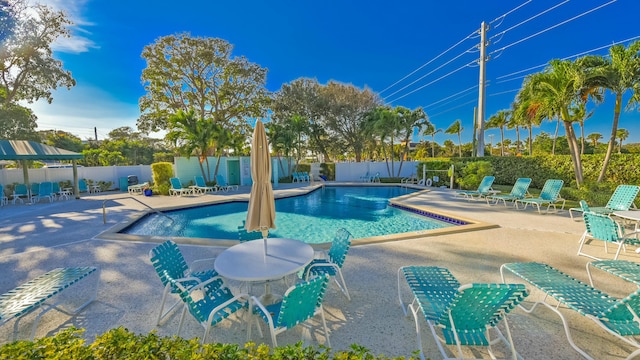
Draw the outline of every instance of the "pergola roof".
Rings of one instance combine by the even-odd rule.
[[[34,141],[14,140],[0,140],[0,160],[67,160],[82,159],[83,155],[81,154],[43,144]]]

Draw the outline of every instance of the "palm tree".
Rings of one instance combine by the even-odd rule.
[[[584,154],[585,139],[584,130],[584,121],[588,119],[593,115],[594,111],[587,113],[586,109],[586,105],[583,101],[576,107],[572,107],[570,110],[570,116],[572,119],[572,121],[578,122],[580,127],[581,132],[580,136],[581,144],[581,148],[580,155]]]
[[[214,147],[220,128],[211,121],[196,117],[194,109],[190,109],[187,113],[181,110],[168,118],[168,124],[170,129],[166,136],[171,141],[177,146],[180,152],[188,158],[193,155],[198,156],[201,172],[206,181],[210,181],[209,172],[208,152]],[[205,171],[203,163],[206,163],[206,171]]]
[[[501,148],[501,156],[504,156],[505,153],[504,148],[504,129],[508,123],[508,119],[510,115],[510,110],[500,110],[489,118],[487,124],[487,128],[500,128],[501,142],[500,140]]]
[[[611,90],[615,95],[615,102],[613,119],[611,133],[604,161],[598,178],[598,182],[603,181],[610,159],[617,136],[617,131],[623,98],[623,94],[630,90],[634,92],[626,106],[627,109],[637,105],[640,100],[640,94],[637,90],[640,77],[640,40],[631,44],[626,48],[621,45],[612,46],[609,50],[609,59],[605,59],[606,64],[603,71],[602,76],[599,80],[602,87]]]
[[[459,151],[459,157],[462,157],[461,134],[463,128],[461,124],[461,121],[462,120],[458,119],[448,127],[445,131],[445,133],[450,134],[457,134],[458,136],[459,141],[458,145]]]
[[[528,130],[528,137],[527,146],[529,155],[533,155],[533,134],[532,130],[534,126],[539,126],[545,117],[545,110],[543,104],[533,98],[534,90],[531,81],[527,78],[524,83],[522,88],[517,95],[515,100],[512,104],[511,117],[512,121],[524,127]]]
[[[425,127],[425,129],[423,133],[423,135],[432,137],[431,147],[432,149],[432,157],[435,157],[435,134],[442,132],[442,129],[436,129],[435,125],[431,124],[433,123],[428,122]]]
[[[592,133],[588,135],[587,134],[587,139],[592,142],[592,145],[595,151],[595,149],[599,140],[603,138],[601,134],[599,133]]]
[[[425,126],[429,123],[428,117],[424,110],[420,107],[412,111],[402,107],[398,107],[396,111],[400,114],[398,125],[399,135],[404,137],[401,142],[404,144],[402,154],[400,154],[400,163],[397,175],[398,177],[400,175],[404,160],[409,151],[410,145],[410,141],[414,133],[420,133]]]
[[[580,102],[585,91],[585,85],[592,76],[594,67],[589,58],[581,58],[574,62],[565,60],[552,60],[549,65],[543,72],[528,76],[533,92],[533,98],[543,104],[548,111],[546,117],[551,118],[555,117],[562,120],[574,169],[575,178],[578,186],[582,185],[583,179],[582,165],[575,133],[572,124],[572,119],[569,112],[570,107]]]
[[[621,151],[622,145],[623,140],[626,140],[627,139],[629,135],[629,131],[625,129],[621,128],[617,130],[616,135],[617,139],[619,139],[619,145],[618,152],[620,155]]]

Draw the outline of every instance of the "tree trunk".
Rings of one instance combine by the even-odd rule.
[[[552,144],[552,155],[555,155],[555,151],[557,138],[558,137],[559,127],[561,119],[559,117],[557,121],[557,122],[554,136]]]
[[[581,122],[580,120],[581,138],[581,149],[580,154],[583,155],[584,153],[585,142],[584,131],[584,118]]]
[[[432,145],[431,143],[432,151],[432,158],[435,158],[435,135],[433,135],[432,138]]]
[[[501,139],[501,156],[505,157],[503,156],[505,155],[504,148],[504,127],[500,127]]]
[[[459,157],[462,157],[461,146],[461,136],[460,132],[458,132],[459,144]]]
[[[621,109],[622,99],[622,93],[616,93],[616,97],[614,111],[614,115],[611,134],[608,145],[607,150],[599,176],[597,182],[599,183],[603,181],[605,176],[607,167],[610,161],[613,150],[615,143],[618,124]]]
[[[532,156],[532,141],[533,143],[532,136],[532,125],[529,125],[528,128],[529,136],[528,140],[529,156]]]
[[[572,126],[571,122],[563,120],[565,130],[567,138],[567,140],[574,169],[574,172],[577,186],[580,187],[583,181],[582,167],[581,163],[581,159],[578,146],[577,141],[574,130]]]
[[[521,149],[520,148],[520,137],[519,126],[516,125],[515,127],[517,138],[516,149],[518,154],[519,154]]]

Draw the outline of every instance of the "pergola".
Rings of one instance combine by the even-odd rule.
[[[78,184],[77,160],[83,158],[82,154],[77,153],[32,141],[18,140],[0,140],[0,160],[9,160],[20,161],[22,165],[24,179],[25,185],[30,186],[28,170],[26,160],[72,160],[73,170],[74,196],[79,199]]]

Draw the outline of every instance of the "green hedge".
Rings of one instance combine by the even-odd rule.
[[[249,342],[243,346],[236,344],[209,343],[201,345],[199,338],[187,339],[176,337],[160,337],[153,332],[146,334],[135,334],[122,327],[112,329],[101,335],[91,344],[86,344],[82,336],[84,330],[72,327],[58,332],[55,336],[41,338],[34,341],[18,341],[0,346],[0,359],[59,359],[70,360],[159,359],[185,360],[198,359],[255,360],[290,360],[294,359],[323,360],[368,360],[405,359],[404,357],[390,358],[383,355],[374,355],[366,348],[356,345],[345,351],[333,351],[321,345],[317,347],[303,347],[301,342],[294,345],[281,346],[272,349],[264,344],[259,345]],[[410,360],[418,357],[409,357]]]
[[[572,162],[569,155],[548,156],[496,157],[468,157],[445,159],[424,162],[428,169],[435,169],[448,168],[453,162],[456,166],[456,179],[463,175],[462,170],[467,162],[489,161],[494,169],[495,183],[499,185],[513,185],[519,177],[532,177],[532,188],[541,188],[546,180],[551,178],[564,180],[567,186],[575,187],[575,179]],[[612,190],[619,184],[640,184],[640,154],[613,154],[609,164],[604,182],[600,185]],[[604,158],[604,154],[582,155],[584,180],[586,185],[595,182],[599,174]],[[421,166],[419,174],[421,177]]]

